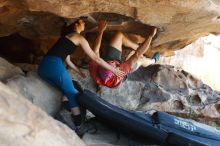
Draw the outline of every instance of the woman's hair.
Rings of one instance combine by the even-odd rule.
[[[61,35],[64,36],[72,33],[75,32],[74,28],[75,30],[75,24],[79,24],[79,20],[81,19],[78,19],[72,23],[71,24],[67,26],[67,25],[66,21],[62,29]]]

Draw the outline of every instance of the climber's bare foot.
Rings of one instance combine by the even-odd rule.
[[[152,37],[154,37],[155,36],[157,32],[157,28],[155,27],[154,27],[151,32],[150,35]]]

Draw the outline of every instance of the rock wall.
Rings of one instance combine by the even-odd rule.
[[[59,111],[60,107],[62,94],[57,88],[53,87],[44,81],[38,76],[36,72],[30,72],[25,76],[16,76],[11,78],[7,80],[6,85],[16,92],[21,94],[22,95],[31,102],[35,105],[39,107],[44,111],[50,115],[53,116]]]
[[[212,123],[210,122],[218,123],[220,114],[219,109],[220,92],[212,90],[210,87],[204,84],[199,80],[194,77],[190,74],[182,70],[176,69],[172,66],[164,65],[154,65],[147,68],[142,68],[130,76],[130,80],[145,82],[145,87],[142,93],[140,100],[139,109],[145,111],[154,110],[165,111],[174,114],[179,115],[197,120],[206,123]]]
[[[204,37],[200,38],[191,44],[178,51],[175,51],[175,55],[171,57],[161,57],[159,64],[167,64],[175,66],[176,68],[180,68],[188,72],[194,76],[199,79],[205,84],[209,85],[212,89],[219,91],[220,91],[220,78],[219,73],[220,75],[220,69],[218,68],[216,63],[220,61],[220,53],[219,48],[220,50],[220,42],[219,44],[220,37],[218,36],[211,35]]]
[[[25,75],[24,74],[21,69],[13,65],[6,60],[0,57],[0,79],[1,81],[5,81],[7,79],[19,74],[21,75]]]
[[[62,95],[57,89],[48,84],[38,77],[37,72],[28,72],[26,75],[20,68],[13,65],[2,58],[0,58],[0,66],[1,70],[0,75],[0,118],[1,116],[0,125],[0,142],[1,146],[28,146],[32,145],[35,146],[39,145],[52,146],[61,146],[59,145],[68,146],[72,145],[77,146],[84,146],[84,144],[75,133],[66,126],[61,123],[55,120],[50,116],[54,116],[60,108],[61,99]],[[1,82],[4,81],[4,84]]]
[[[83,78],[79,77],[74,71],[70,70],[71,76],[80,83],[82,87],[97,93],[104,99],[113,104],[128,110],[147,112],[151,112],[153,110],[165,111],[172,114],[192,119],[215,126],[219,123],[220,109],[220,93],[212,90],[212,89],[185,71],[176,69],[172,66],[164,65],[152,65],[146,68],[141,68],[135,72],[128,76],[127,80],[122,83],[120,87],[113,89],[111,89],[104,87],[97,88],[89,75],[88,70],[84,69],[83,71],[87,77]],[[55,114],[59,108],[61,93],[43,81],[33,72],[23,73],[16,72],[12,75],[5,78],[1,77],[6,85],[0,84],[0,106],[1,106],[0,115],[3,119],[0,123],[0,142],[6,145],[29,145],[30,143],[38,145],[69,145],[69,140],[71,144],[73,143],[69,139],[78,141],[69,137],[73,136],[71,133],[68,137],[64,132],[68,129],[64,130],[59,122],[58,126],[62,129],[57,128],[57,124],[53,124],[54,120],[50,118],[38,108],[37,108],[28,101],[30,101],[51,115]],[[103,131],[101,126],[95,129],[96,130],[95,134],[89,133],[95,128],[91,128],[82,139],[88,144],[98,144],[102,143],[107,144],[126,144],[129,142],[138,144],[142,143],[124,136],[117,137],[118,133],[112,132],[109,128]],[[4,65],[5,60],[2,58],[3,62],[2,66],[6,68]],[[14,68],[14,66],[8,63],[7,65]],[[108,138],[104,136],[113,136]],[[23,138],[25,134],[25,140]]]
[[[103,86],[99,87],[94,86],[94,82],[92,82],[87,70],[82,71],[87,74],[87,78],[83,79],[76,74],[75,72],[71,71],[72,77],[80,83],[84,89],[88,89],[97,94],[104,99],[110,103],[120,107],[127,110],[143,112],[150,113],[155,110],[167,112],[174,115],[188,119],[192,119],[203,123],[208,124],[214,127],[218,127],[220,120],[220,104],[220,92],[212,90],[210,87],[204,84],[199,80],[190,74],[182,70],[178,69],[173,66],[167,65],[152,65],[146,68],[140,68],[135,72],[129,75],[126,81],[122,83],[119,87],[111,89],[107,88]],[[86,126],[90,129],[83,137],[84,142],[89,145],[89,144],[94,145],[108,144],[115,145],[119,144],[124,145],[128,145],[128,143],[132,143],[133,145],[147,145],[147,143],[142,144],[138,139],[133,138],[124,136],[124,135],[116,130],[115,131],[110,128],[104,127],[104,128],[97,123],[93,121],[88,121],[89,125]],[[89,117],[94,117],[89,113],[86,115]],[[135,143],[133,143],[134,139]]]
[[[129,75],[127,80],[121,84],[118,88],[111,89],[102,86],[98,88],[96,88],[88,75],[86,79],[82,79],[75,73],[71,71],[72,77],[80,83],[84,89],[88,89],[96,93],[109,102],[122,108],[129,110],[134,110],[138,111],[149,112],[152,110],[164,111],[169,113],[187,118],[191,118],[201,122],[206,123],[211,125],[215,125],[219,123],[219,118],[220,114],[219,110],[220,98],[220,92],[212,90],[210,87],[204,84],[199,80],[190,74],[182,70],[177,69],[173,66],[167,65],[152,65],[146,68],[140,68],[135,72]],[[89,72],[86,70],[82,70],[87,74]]]
[[[60,107],[61,100],[62,94],[59,90],[54,87],[53,87],[44,81],[37,75],[36,70],[36,66],[33,67],[35,68],[34,72],[29,72],[25,74],[21,69],[20,67],[13,65],[4,59],[0,57],[0,69],[1,67],[0,74],[0,81],[4,82],[4,83],[14,91],[27,99],[35,105],[39,107],[43,110],[48,114],[52,116],[54,116],[58,111]],[[31,69],[30,65],[26,64],[28,65],[22,65],[28,67],[28,69]]]
[[[0,118],[1,116],[0,123],[0,140],[1,146],[31,146],[29,145],[36,146],[42,145],[47,146],[84,146],[84,144],[73,131],[68,128],[64,125],[48,116],[47,114],[32,104],[19,94],[13,91],[8,87],[1,83],[0,84]]]

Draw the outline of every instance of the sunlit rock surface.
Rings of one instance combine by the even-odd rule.
[[[59,111],[61,102],[62,93],[56,88],[50,85],[44,81],[38,76],[36,72],[30,72],[25,76],[16,76],[7,80],[6,85],[7,85],[13,90],[22,95],[31,102],[35,105],[39,107],[47,113],[52,116],[53,116]]]
[[[171,57],[161,57],[160,64],[169,64],[175,66],[176,68],[180,68],[188,72],[194,76],[199,79],[204,83],[210,86],[212,89],[220,91],[220,70],[218,66],[220,62],[220,36],[209,35],[209,36],[204,37],[200,38],[191,44],[187,46],[182,49],[175,52],[175,53],[176,54]]]
[[[10,87],[12,90],[20,94],[34,104],[42,109],[50,115],[54,116],[57,112],[59,110],[61,101],[62,93],[56,88],[50,85],[44,81],[37,75],[36,70],[37,66],[36,65],[24,64],[18,64],[23,67],[23,69],[10,63],[6,60],[5,59],[0,57],[0,69],[1,67],[0,74],[0,80]],[[27,73],[26,74],[22,71],[24,68]],[[35,72],[29,72],[33,70]]]
[[[75,133],[64,125],[50,117],[44,112],[40,109],[32,104],[27,100],[23,97],[12,90],[8,87],[1,83],[0,84],[0,114],[1,118],[0,123],[0,140],[1,146],[40,146],[38,145],[45,146],[84,146],[84,144]]]

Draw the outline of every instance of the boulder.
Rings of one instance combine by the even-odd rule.
[[[24,74],[20,68],[13,65],[3,58],[0,57],[0,81],[5,81],[7,79],[12,77],[16,75],[24,75]]]
[[[187,72],[177,69],[173,66],[167,65],[152,65],[145,68],[140,68],[136,71],[128,76],[127,80],[120,85],[119,87],[115,88],[108,88],[101,85],[98,90],[95,90],[94,81],[90,80],[92,78],[87,79],[77,78],[74,73],[75,80],[79,81],[83,86],[83,88],[91,90],[96,93],[100,96],[107,101],[124,109],[129,110],[133,110],[147,112],[154,110],[163,111],[176,115],[197,120],[204,123],[208,121],[214,125],[218,123],[220,114],[219,110],[220,92],[213,90],[207,85],[204,84],[199,80]]]
[[[13,64],[22,69],[22,71],[27,72],[31,72],[29,71],[33,72],[37,72],[38,66],[37,64],[33,64],[23,63],[15,63]]]
[[[103,86],[101,86],[99,91],[98,94],[104,99],[110,103],[114,105],[118,105],[123,108],[129,110],[135,110],[139,106],[143,88],[144,88],[144,84],[142,82],[130,81],[124,81],[119,87],[115,88],[110,88]]]
[[[66,126],[59,122],[55,120],[49,116],[39,108],[34,105],[19,94],[18,94],[2,83],[0,83],[0,115],[1,119],[0,126],[0,140],[1,146],[11,146],[9,145],[18,146],[49,146],[86,146],[79,138],[75,133]]]
[[[83,89],[87,89],[91,91],[95,92],[97,91],[97,87],[94,81],[90,75],[90,72],[86,69],[81,69],[81,70],[85,75],[86,77],[84,78],[80,76],[79,75],[79,74],[74,71],[75,70],[70,69],[68,70],[73,80],[75,80],[79,83],[82,88]]]
[[[8,79],[6,85],[16,92],[21,94],[22,95],[31,102],[35,105],[39,107],[43,110],[50,115],[54,116],[58,111],[60,107],[62,94],[58,89],[50,85],[39,77],[36,72],[30,72],[26,75],[28,76],[16,76],[12,78]]]
[[[140,81],[145,84],[142,95],[140,99],[141,103],[137,108],[142,111],[156,110],[168,112],[173,114],[180,115],[186,118],[192,118],[200,121],[206,123],[206,121],[212,121],[214,125],[214,123],[218,123],[219,116],[219,110],[220,92],[213,90],[208,86],[204,84],[199,80],[194,77],[190,74],[182,70],[176,69],[172,66],[166,65],[152,65],[146,68],[141,68],[137,71],[129,76],[129,80],[132,80],[133,82]]]

